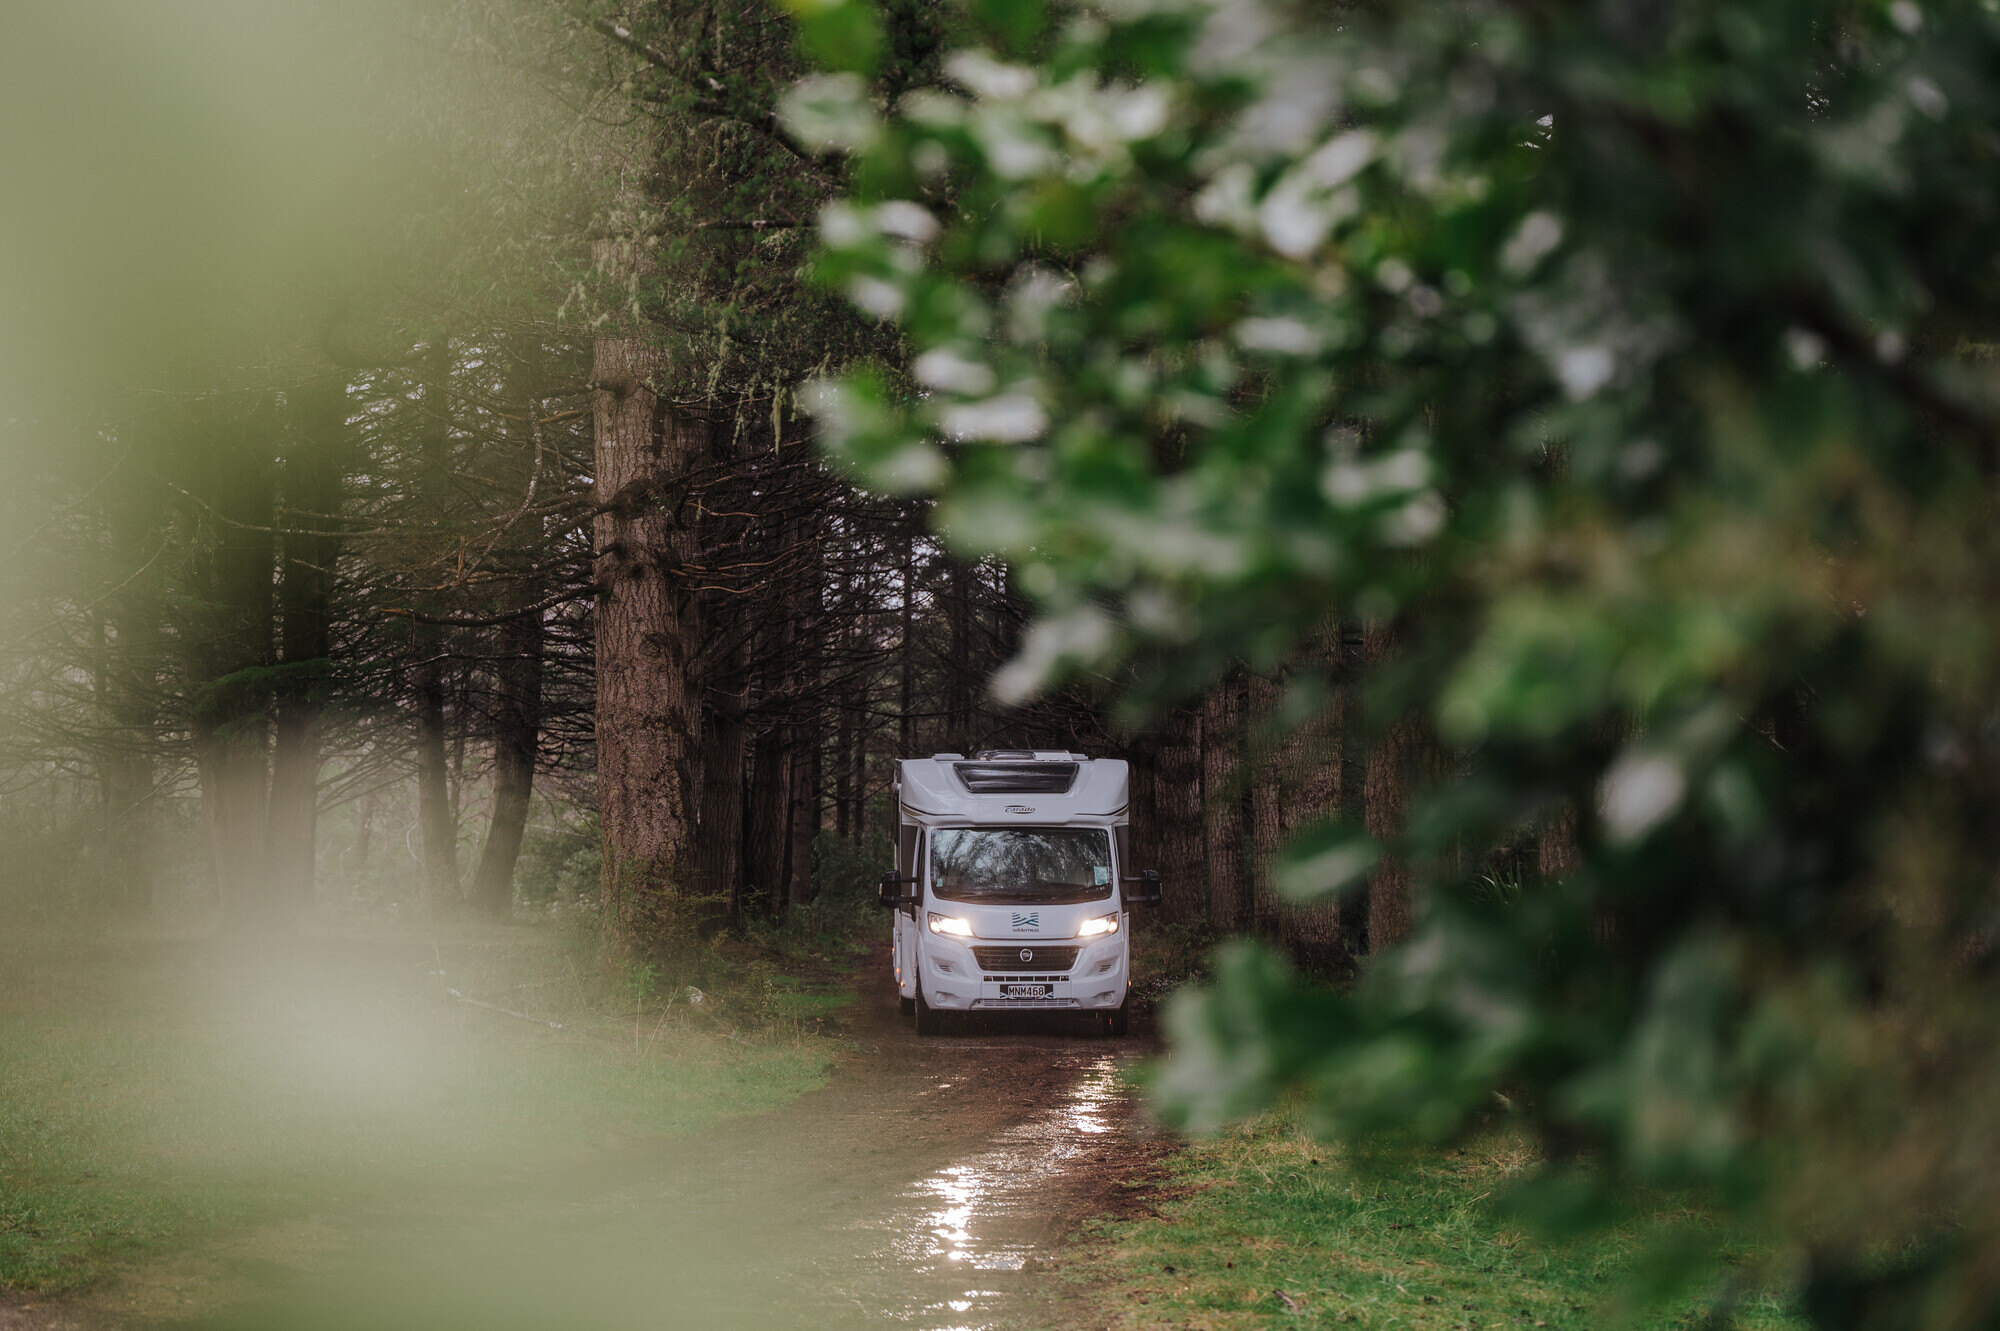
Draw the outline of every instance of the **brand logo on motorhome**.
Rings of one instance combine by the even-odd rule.
[[[1026,913],[1012,912],[1012,927],[1014,931],[1039,930],[1039,912],[1032,912]]]

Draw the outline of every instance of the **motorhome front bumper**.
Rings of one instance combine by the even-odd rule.
[[[959,1009],[1112,1009],[1123,1003],[1128,981],[1127,947],[1123,934],[1095,941],[1052,943],[972,939],[964,943],[935,936],[925,939],[921,952],[921,978],[926,1000],[933,1007]]]

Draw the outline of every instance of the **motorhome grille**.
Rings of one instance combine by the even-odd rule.
[[[985,946],[972,949],[982,971],[990,973],[1004,971],[1064,972],[1070,969],[1079,950],[1076,946],[1056,947],[1031,947]]]
[[[960,781],[970,794],[1066,794],[1074,784],[1078,771],[1076,762],[966,762],[952,764]]]

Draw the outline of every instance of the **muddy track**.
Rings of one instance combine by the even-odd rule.
[[[1148,1048],[1144,1036],[1114,1041],[1018,1020],[975,1023],[961,1035],[921,1040],[898,1014],[882,961],[850,1014],[848,1049],[824,1087],[774,1112],[734,1121],[694,1139],[614,1145],[560,1179],[498,1181],[474,1195],[414,1198],[390,1212],[341,1218],[332,1251],[294,1265],[250,1252],[224,1260],[238,1293],[223,1314],[169,1322],[117,1316],[115,1298],[94,1299],[95,1310],[0,1311],[0,1327],[179,1328],[207,1331],[314,1331],[551,1328],[1006,1327],[1047,1307],[1042,1257],[1081,1218],[1118,1207],[1161,1150],[1121,1077]]]

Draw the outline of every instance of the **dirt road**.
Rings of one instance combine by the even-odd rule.
[[[888,986],[873,984],[850,1017],[851,1049],[823,1088],[773,1113],[735,1121],[698,1138],[609,1145],[593,1163],[560,1179],[497,1180],[474,1195],[418,1199],[379,1214],[341,1219],[332,1252],[297,1266],[246,1255],[235,1269],[259,1291],[219,1317],[146,1325],[233,1331],[582,1329],[897,1326],[944,1329],[1013,1325],[1051,1278],[1039,1259],[1076,1220],[1116,1204],[1122,1185],[1158,1151],[1121,1078],[1145,1046],[1012,1023],[977,1025],[957,1037],[919,1039],[898,1015]]]

